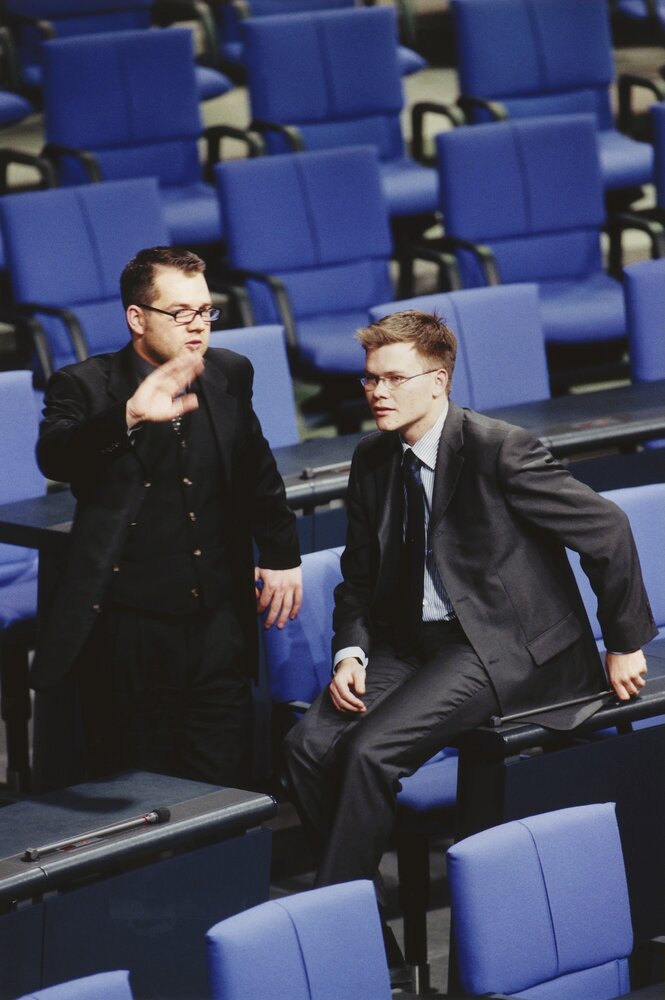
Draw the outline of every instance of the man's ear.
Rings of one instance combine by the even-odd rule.
[[[142,310],[139,306],[132,304],[126,310],[126,320],[133,337],[134,336],[142,336],[144,332],[144,322],[145,318]]]
[[[434,382],[439,389],[438,395],[447,391],[448,382],[449,380],[447,371],[444,369],[440,369],[436,374]]]

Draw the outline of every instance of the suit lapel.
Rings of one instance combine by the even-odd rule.
[[[439,445],[435,475],[430,523],[430,532],[434,531],[443,517],[455,491],[464,462],[461,452],[463,447],[463,410],[455,404],[450,402]]]
[[[139,384],[139,378],[133,363],[134,350],[131,343],[115,354],[112,358],[107,391],[113,400],[119,400],[131,396]]]

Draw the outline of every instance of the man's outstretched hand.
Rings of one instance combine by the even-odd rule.
[[[194,393],[185,393],[185,389],[200,375],[204,367],[203,358],[197,353],[189,353],[176,357],[158,367],[147,376],[126,404],[126,422],[129,429],[146,422],[165,422],[182,416],[198,407],[198,399]]]

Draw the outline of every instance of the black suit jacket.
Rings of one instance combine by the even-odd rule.
[[[97,356],[55,372],[48,384],[37,452],[40,468],[48,478],[70,483],[77,502],[67,563],[40,627],[31,680],[36,688],[47,687],[61,679],[71,668],[102,607],[112,565],[117,561],[150,483],[144,468],[144,440],[140,431],[128,437],[125,418],[125,403],[137,386],[131,344],[118,353]],[[237,601],[248,644],[250,663],[255,670],[256,636],[252,538],[257,542],[260,566],[275,569],[294,567],[300,562],[294,515],[287,506],[283,484],[251,403],[253,370],[247,359],[228,350],[210,349],[205,356],[205,368],[198,382],[210,412],[220,460],[234,514],[234,569],[238,582]]]
[[[430,539],[438,569],[462,626],[492,679],[504,714],[599,692],[606,686],[602,666],[575,579],[565,553],[566,546],[578,552],[599,601],[599,618],[607,648],[617,652],[637,649],[657,632],[644,587],[635,546],[626,516],[620,509],[577,481],[526,431],[451,404],[440,440],[430,523]],[[394,598],[402,531],[401,445],[397,433],[376,433],[359,444],[353,459],[348,496],[348,537],[342,564],[344,580],[335,593],[333,653],[347,646],[360,646],[371,656],[373,642],[394,632]]]

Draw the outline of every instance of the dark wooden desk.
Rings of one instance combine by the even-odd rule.
[[[259,825],[275,814],[275,803],[269,796],[133,770],[0,808],[0,953],[7,959],[0,964],[0,999],[5,1000],[51,984],[113,968],[129,968],[135,997],[180,999],[208,996],[205,933],[218,920],[268,899],[272,831]],[[171,814],[165,822],[86,840],[85,834],[143,815],[164,806]],[[78,845],[49,853],[34,861],[23,860],[25,850],[66,839]]]

